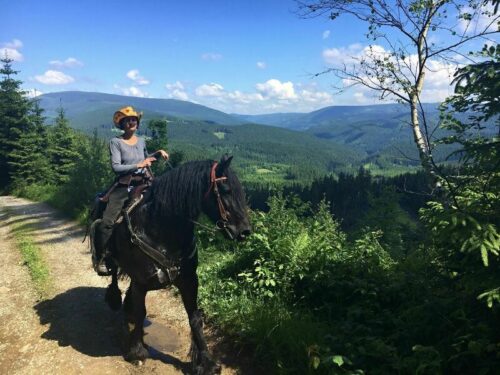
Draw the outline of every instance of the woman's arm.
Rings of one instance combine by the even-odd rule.
[[[157,159],[161,156],[164,160],[168,160],[169,158],[169,154],[165,151],[161,149],[149,154],[148,152],[147,152],[145,140],[144,143],[144,153],[146,158],[151,157],[153,157]]]
[[[157,157],[155,158],[162,157],[164,160],[168,160],[169,158],[169,154],[165,151],[160,149],[151,154],[152,156]]]

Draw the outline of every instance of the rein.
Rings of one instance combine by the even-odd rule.
[[[227,225],[229,221],[230,213],[226,209],[223,203],[219,190],[218,186],[218,182],[227,180],[227,176],[216,177],[216,169],[218,165],[218,161],[214,161],[211,168],[210,177],[210,184],[208,189],[203,198],[207,199],[212,189],[216,197],[219,214],[221,219],[216,221],[216,227],[221,230],[223,230],[228,234],[229,238],[233,239],[232,233],[228,230]],[[211,229],[206,226],[200,223],[190,220],[194,223],[206,228]]]

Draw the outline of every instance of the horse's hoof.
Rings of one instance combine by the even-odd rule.
[[[217,375],[221,374],[221,366],[216,364],[216,365],[213,366],[208,368],[197,367],[195,371],[194,370],[194,374],[199,375]]]
[[[213,375],[220,374],[221,372],[221,367],[217,362],[210,358],[205,358],[199,364],[195,366],[195,368],[193,372],[197,375]]]
[[[207,371],[210,371],[206,373],[211,374],[217,375],[215,374],[221,374],[221,367],[218,363],[214,363],[212,367]]]
[[[126,361],[130,362],[136,365],[140,365],[149,357],[149,353],[145,347],[141,344],[138,344],[132,347],[131,347],[127,354],[124,356]]]

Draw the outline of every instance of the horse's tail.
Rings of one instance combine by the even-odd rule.
[[[105,296],[105,300],[108,305],[112,310],[117,311],[122,308],[122,302],[121,291],[118,286],[118,271],[116,266],[112,272],[112,282],[107,287]]]

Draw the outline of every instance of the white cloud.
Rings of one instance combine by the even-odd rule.
[[[139,70],[135,69],[133,69],[128,72],[127,72],[126,76],[133,81],[134,81],[134,84],[139,85],[147,85],[151,82],[139,74]]]
[[[19,50],[23,47],[23,43],[19,40],[18,39],[14,39],[10,42],[3,43],[1,48],[0,49],[0,58],[8,57],[14,61],[15,61],[19,62],[24,60],[23,56]]]
[[[185,90],[185,89],[184,85],[179,81],[174,82],[176,83],[169,83],[165,84],[165,88],[170,91],[169,92],[168,97],[171,98],[185,101],[189,100],[189,96]]]
[[[143,91],[139,88],[134,86],[126,87],[122,87],[118,85],[115,84],[114,87],[116,89],[123,95],[127,96],[142,97],[149,97],[149,95],[147,92]]]
[[[176,89],[169,94],[169,98],[181,100],[186,101],[190,100],[188,94],[184,91]]]
[[[317,91],[305,90],[301,90],[299,94],[300,99],[311,103],[325,104],[325,105],[333,103],[333,98],[331,94],[326,92]]]
[[[466,6],[461,9],[461,14],[468,13],[473,17],[469,20],[461,19],[460,20],[458,28],[461,33],[468,34],[474,34],[479,32],[488,31],[495,31],[498,27],[497,23],[499,19],[496,19],[496,22],[491,22],[497,18],[493,15],[494,7],[489,3],[480,6],[475,10],[468,6]]]
[[[270,79],[264,83],[260,83],[256,84],[256,88],[259,93],[264,97],[274,98],[279,99],[296,99],[297,97],[295,92],[293,83],[289,81],[283,83],[276,79]]]
[[[456,64],[447,63],[434,60],[428,61],[424,86],[421,96],[421,100],[424,102],[441,102],[449,96],[453,94],[454,87],[451,83],[453,79],[453,76],[457,68]]]
[[[176,83],[168,83],[164,86],[169,90],[175,90],[175,89],[179,90],[183,90],[185,89],[183,84],[179,81],[174,82]]]
[[[426,64],[424,88],[420,99],[425,102],[437,102],[443,100],[452,93],[451,80],[452,82],[454,72],[459,65],[455,63],[430,59]],[[370,61],[387,58],[397,64],[396,58],[392,57],[389,52],[379,45],[363,46],[358,44],[345,47],[328,49],[323,51],[323,55],[327,63],[332,66],[340,67],[344,64],[349,67],[355,66],[360,67],[363,60]],[[403,60],[399,60],[400,63],[399,74],[408,78],[411,82],[416,74],[418,66],[418,56],[415,54],[406,56]],[[372,103],[372,101],[377,95],[377,91],[370,91],[367,87],[361,88],[359,84],[358,90],[353,96],[354,101],[361,104]],[[356,82],[349,78],[345,78],[341,80],[343,87],[351,86]],[[362,67],[358,72],[358,77],[362,78]],[[373,75],[370,79],[371,83],[377,81]],[[407,93],[401,92],[402,95],[406,97]],[[398,87],[394,86],[393,89],[398,90]]]
[[[256,64],[256,66],[260,69],[265,69],[267,66],[265,62],[259,61]]]
[[[63,61],[57,60],[53,60],[49,62],[49,64],[57,68],[71,68],[80,67],[84,65],[83,63],[75,58],[71,57],[70,57]]]
[[[234,102],[241,104],[249,104],[253,103],[257,101],[262,101],[264,100],[263,96],[259,93],[243,93],[237,90],[229,93],[228,92],[227,97]]]
[[[13,39],[13,41],[12,42],[8,42],[4,45],[6,48],[19,49],[23,47],[23,42],[17,39]]]
[[[325,30],[322,35],[322,38],[325,39],[329,38],[330,34],[330,30]]]
[[[74,82],[74,78],[59,71],[52,70],[48,70],[42,75],[37,75],[34,79],[38,82],[48,85],[61,85],[68,84]]]
[[[452,64],[445,63],[434,60],[429,60],[427,66],[428,68],[426,72],[425,86],[429,88],[435,89],[437,88],[441,89],[445,88],[449,88],[455,72],[457,67],[456,65]]]
[[[220,54],[219,53],[207,52],[208,53],[203,53],[201,56],[202,59],[208,61],[217,61],[221,60],[223,56]]]
[[[215,83],[211,83],[209,84],[204,84],[200,86],[199,86],[195,89],[195,93],[197,96],[204,97],[220,97],[224,95],[224,87],[219,84]]]
[[[310,111],[333,104],[333,99],[331,94],[318,88],[317,83],[297,84],[290,82],[281,82],[276,79],[271,79],[266,82],[256,84],[254,92],[245,92],[240,90],[228,91],[221,84],[212,82],[199,85],[191,89],[183,83],[178,81],[165,84],[165,88],[169,91],[167,97],[183,100],[187,100],[216,109],[230,113],[266,113],[279,111],[284,112],[292,111],[305,112]]]
[[[144,92],[140,89],[134,86],[132,86],[125,90],[125,95],[140,97],[147,97],[149,96],[148,93]]]
[[[357,57],[363,49],[363,45],[357,43],[356,44],[352,44],[347,47],[324,49],[322,53],[324,61],[329,65],[334,65],[338,66],[340,65],[354,63]]]
[[[448,87],[450,88],[438,89],[424,89],[422,92],[421,97],[421,101],[425,103],[431,103],[442,102],[448,97],[452,95],[454,91],[452,87]]]
[[[367,104],[370,100],[365,96],[364,92],[358,92],[360,91],[353,93],[354,100],[356,104]]]

